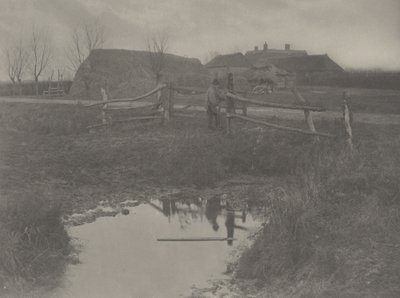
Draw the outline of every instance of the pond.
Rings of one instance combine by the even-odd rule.
[[[54,291],[50,297],[182,297],[190,295],[192,286],[207,287],[209,280],[223,278],[231,255],[239,244],[248,241],[246,237],[260,225],[253,217],[248,207],[242,210],[235,210],[222,200],[218,199],[206,200],[177,200],[167,199],[154,201],[125,209],[126,216],[120,213],[114,217],[99,217],[96,221],[70,228],[69,233],[82,247],[79,256],[80,263],[68,266],[62,286]],[[168,241],[156,241],[160,238],[200,238],[203,237],[218,237],[218,241]]]

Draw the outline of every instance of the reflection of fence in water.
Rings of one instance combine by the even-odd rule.
[[[158,200],[158,202],[149,202],[150,205],[167,217],[170,223],[172,217],[177,219],[180,225],[180,228],[184,230],[191,224],[198,221],[203,222],[207,221],[215,232],[222,231],[221,226],[223,225],[226,230],[226,237],[203,237],[167,238],[158,238],[157,241],[227,241],[227,245],[232,245],[235,239],[234,236],[235,230],[248,231],[248,228],[244,225],[248,214],[254,212],[254,208],[260,209],[259,206],[244,204],[244,208],[235,210],[230,206],[227,200],[215,197],[211,199],[203,199],[199,198],[195,199],[166,199]],[[222,222],[217,223],[217,218],[221,221],[221,216],[224,220]]]

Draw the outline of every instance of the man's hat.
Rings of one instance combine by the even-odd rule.
[[[212,82],[213,85],[219,85],[219,83],[218,79],[214,79]]]

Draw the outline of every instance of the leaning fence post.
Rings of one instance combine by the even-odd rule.
[[[102,105],[102,123],[103,125],[107,125],[108,124],[107,117],[107,110],[108,104],[106,103]],[[106,102],[108,101],[108,97],[106,92],[104,88],[100,88],[103,102]]]
[[[346,143],[347,143],[350,150],[351,151],[353,151],[353,144],[352,140],[353,136],[352,132],[352,128],[351,126],[353,121],[353,117],[350,105],[350,98],[349,93],[345,91],[343,94],[343,116],[344,124],[346,135]]]
[[[310,131],[315,132],[317,132],[316,131],[313,120],[312,115],[310,110],[306,110],[306,109],[304,110],[305,120],[306,122]],[[292,88],[292,91],[298,101],[303,104],[307,104],[307,102],[302,96],[296,88]]]

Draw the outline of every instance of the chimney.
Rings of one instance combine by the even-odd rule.
[[[265,41],[263,48],[264,51],[268,50],[268,45]]]
[[[255,46],[254,49],[254,51],[258,51],[258,46]]]
[[[290,44],[285,44],[285,50],[289,51],[290,49]]]

